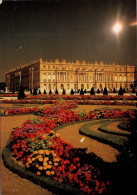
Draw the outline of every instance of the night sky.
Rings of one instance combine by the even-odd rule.
[[[114,62],[117,64],[122,64],[137,65],[136,58],[136,26],[128,25],[132,22],[136,20],[136,0],[63,0],[51,0],[49,1],[30,1],[26,2],[16,1],[4,1],[0,6],[0,82],[5,81],[5,71],[27,63],[33,60],[39,59],[40,57],[44,60],[48,59],[48,60],[57,58],[61,60],[63,59],[70,60],[85,60],[90,62],[101,61],[108,64]],[[115,32],[112,31],[112,27],[118,18],[124,25],[124,27],[117,39]]]

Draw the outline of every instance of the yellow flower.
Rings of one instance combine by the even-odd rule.
[[[50,153],[50,151],[46,150],[45,153],[47,155],[51,154]]]
[[[46,175],[51,175],[50,171],[46,171],[46,173],[45,171]]]
[[[38,160],[41,162],[43,161],[43,158],[40,157]]]
[[[49,159],[50,158],[46,157],[45,156],[44,161],[48,161]]]
[[[39,150],[39,154],[44,154],[46,152],[43,150]]]
[[[44,166],[43,169],[46,170],[47,170],[47,166]]]
[[[32,158],[32,161],[35,161],[36,158]]]
[[[58,166],[58,163],[54,163],[54,166]]]
[[[43,167],[41,166],[38,167],[39,170],[43,170]]]
[[[55,173],[55,171],[51,171],[51,175],[54,175]]]
[[[50,169],[52,168],[52,165],[47,165],[47,168]]]
[[[37,164],[34,166],[39,167],[39,165]]]
[[[38,170],[36,174],[38,175],[41,175],[41,172],[39,171]]]
[[[37,154],[38,152],[39,151],[34,151],[33,154]]]
[[[50,161],[47,163],[51,165],[52,163],[52,161]]]

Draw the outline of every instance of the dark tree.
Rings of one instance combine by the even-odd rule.
[[[32,94],[32,90],[30,90],[30,94]]]
[[[123,90],[121,86],[120,87],[118,94],[119,95],[123,95]]]
[[[47,94],[45,88],[44,90],[44,94]]]
[[[133,86],[132,91],[132,93],[135,93],[135,88]]]
[[[38,94],[41,94],[41,91],[40,88]]]
[[[21,84],[18,95],[18,99],[23,99],[25,96],[24,89],[22,85]]]
[[[123,94],[126,93],[125,88],[123,88]]]
[[[70,94],[73,95],[74,95],[74,92],[72,88]]]
[[[100,91],[98,87],[97,93],[100,93]]]
[[[81,87],[80,94],[80,95],[84,95],[83,87],[82,89]]]
[[[12,89],[12,94],[14,94],[15,90],[16,89]]]
[[[87,93],[86,89],[85,88],[84,93]]]
[[[52,94],[52,92],[50,88],[49,94]]]
[[[113,92],[114,93],[116,93],[116,89],[114,87]]]
[[[33,93],[33,95],[37,95],[37,90],[38,89],[34,88]]]
[[[59,95],[58,94],[58,90],[56,88],[55,94]]]
[[[94,95],[95,94],[93,86],[90,91],[90,95]]]
[[[63,87],[63,91],[62,94],[65,95],[66,93],[65,89]]]
[[[106,87],[106,85],[103,92],[103,95],[108,95],[108,91]]]

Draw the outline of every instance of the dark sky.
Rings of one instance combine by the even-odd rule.
[[[5,80],[5,71],[27,63],[33,60],[41,58],[46,59],[55,59],[55,58],[71,60],[86,60],[87,62],[102,61],[105,63],[110,63],[115,62],[118,64],[125,64],[136,65],[136,26],[129,26],[129,23],[136,20],[136,0],[63,0],[48,1],[26,1],[22,2],[12,1],[4,1],[0,6],[0,82]],[[124,28],[118,39],[112,30],[112,26],[116,21],[118,17],[124,24]]]

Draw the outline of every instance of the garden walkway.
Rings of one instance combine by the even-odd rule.
[[[21,178],[21,177],[16,174],[12,173],[10,170],[5,167],[1,157],[1,195],[50,195],[54,194],[45,189],[41,187],[26,179]],[[1,132],[0,130],[1,144],[1,153],[6,144],[7,140],[8,140],[13,127],[21,125],[24,122],[28,119],[32,119],[36,116],[30,115],[26,115],[22,116],[16,116],[0,117],[0,126]]]
[[[67,142],[72,144],[74,147],[79,148],[87,148],[87,152],[93,152],[95,154],[103,160],[107,162],[112,162],[116,161],[116,157],[119,153],[118,150],[117,150],[110,146],[106,144],[104,144],[100,142],[90,138],[84,136],[79,134],[79,130],[82,125],[87,123],[85,122],[81,123],[80,123],[67,126],[62,128],[63,129],[58,130],[58,132],[61,136],[62,139]],[[100,125],[100,124],[96,125],[93,125],[92,128],[97,130]],[[82,143],[81,140],[83,137],[84,139],[84,141]]]

